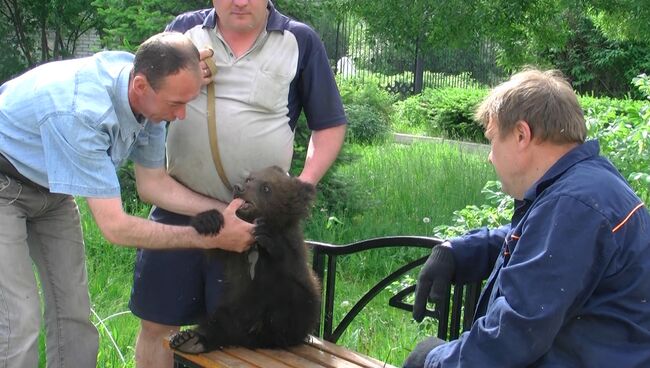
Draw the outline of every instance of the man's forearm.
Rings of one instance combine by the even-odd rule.
[[[205,249],[214,248],[240,252],[248,248],[253,241],[252,232],[253,226],[236,217],[235,210],[241,203],[240,199],[235,200],[224,211],[224,225],[220,233],[215,236],[205,236],[198,234],[191,226],[178,226],[162,224],[127,214],[122,210],[120,198],[114,198],[103,199],[97,198],[87,198],[88,205],[102,233],[110,242],[118,245],[152,249],[201,248]]]
[[[136,182],[139,196],[143,201],[172,212],[191,216],[201,212],[215,208],[222,212],[228,204],[197,193],[186,187],[167,174],[164,169],[150,169],[135,165]]]
[[[336,159],[341,148],[344,140],[346,129],[346,125],[341,125],[330,128],[313,132],[310,140],[304,167],[299,177],[303,181],[316,185],[325,174],[332,164]]]

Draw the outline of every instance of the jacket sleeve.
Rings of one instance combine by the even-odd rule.
[[[455,281],[463,283],[468,283],[480,281],[487,278],[501,249],[506,235],[510,229],[510,224],[494,229],[483,228],[472,231],[461,237],[448,240],[452,245],[452,249],[456,265]]]
[[[532,364],[549,350],[556,336],[566,321],[576,315],[596,286],[614,247],[610,224],[599,212],[581,201],[568,197],[561,197],[539,204],[532,209],[527,219],[515,229],[513,238],[518,241],[508,243],[511,251],[510,259],[505,263],[497,262],[497,267],[502,267],[495,281],[494,292],[487,308],[486,315],[477,319],[470,331],[466,332],[458,339],[433,349],[428,355],[425,367],[520,367]]]

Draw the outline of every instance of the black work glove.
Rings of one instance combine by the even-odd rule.
[[[454,275],[456,266],[451,247],[439,245],[433,248],[431,254],[420,271],[415,293],[415,300],[413,308],[413,317],[417,322],[421,322],[424,317],[425,310],[427,305],[427,299],[432,302],[437,303],[448,297],[451,281]]]
[[[422,341],[416,345],[403,364],[403,368],[423,368],[425,363],[426,358],[429,352],[436,347],[445,343],[446,341],[440,339],[434,336]]]

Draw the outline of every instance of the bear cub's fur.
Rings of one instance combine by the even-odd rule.
[[[238,217],[256,224],[254,232],[256,242],[249,252],[241,254],[216,250],[211,252],[210,256],[222,257],[227,286],[223,300],[207,319],[195,328],[177,333],[170,340],[171,347],[180,351],[190,353],[200,353],[232,345],[254,348],[270,348],[285,347],[300,344],[317,326],[321,303],[320,287],[316,277],[307,262],[307,254],[300,221],[308,216],[315,193],[315,187],[290,176],[280,168],[275,166],[252,173],[246,180],[243,186],[234,187],[234,196],[245,201],[237,211]],[[217,234],[223,224],[223,216],[213,209],[192,217],[191,224],[200,234]]]

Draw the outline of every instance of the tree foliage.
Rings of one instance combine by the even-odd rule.
[[[463,48],[470,49],[487,42],[497,50],[498,64],[506,70],[516,70],[525,65],[560,68],[584,90],[590,90],[600,94],[619,96],[630,91],[629,79],[650,67],[650,40],[646,37],[650,30],[650,7],[645,0],[451,0],[445,2],[434,0],[416,0],[406,3],[389,0],[329,0],[328,3],[354,13],[368,28],[366,43],[382,45],[385,49],[387,43],[405,55],[412,54],[414,48],[433,49]]]
[[[559,67],[581,86],[609,93],[620,89],[611,85],[614,79],[628,79],[637,71],[647,71],[650,24],[650,7],[647,0],[417,0],[405,2],[390,0],[274,0],[276,7],[286,14],[314,26],[322,34],[335,33],[343,13],[352,13],[355,20],[368,26],[364,43],[385,50],[395,50],[393,59],[415,54],[415,49],[442,50],[450,47],[471,50],[487,42],[497,50],[499,65],[508,70],[518,69],[525,64]],[[133,50],[145,39],[161,30],[175,16],[183,12],[212,6],[208,0],[95,0],[91,2],[80,0],[0,0],[0,44],[4,46],[0,61],[0,79],[42,62],[67,57],[74,53],[79,36],[90,30],[97,30],[107,48]]]
[[[650,5],[647,0],[592,0],[587,2],[591,5],[588,9],[589,13],[593,18],[595,22],[604,32],[610,38],[620,40],[634,40],[648,43],[649,39],[648,36],[650,33]]]
[[[94,8],[89,6],[86,0],[0,0],[0,37],[5,55],[1,56],[0,78],[4,79],[24,67],[30,67],[40,63],[56,59],[62,59],[74,54],[79,37],[91,29],[96,27],[97,16]],[[17,64],[19,68],[11,68]]]
[[[210,7],[210,2],[202,0],[95,0],[91,3],[96,9],[102,20],[100,27],[102,43],[110,49],[121,49],[129,51],[135,51],[140,43],[152,35],[163,31],[166,25],[176,16],[186,11]]]

